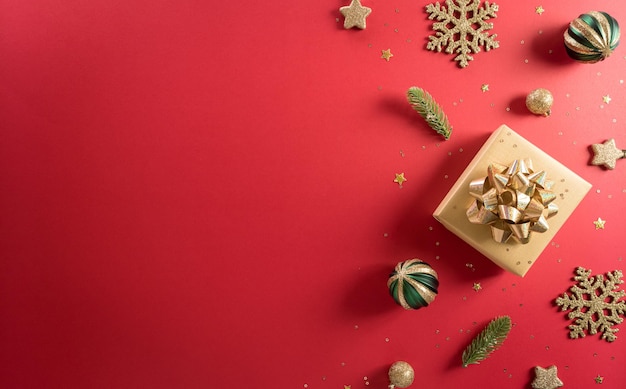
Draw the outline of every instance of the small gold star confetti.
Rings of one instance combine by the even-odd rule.
[[[399,173],[401,174],[395,174],[395,177],[394,182],[399,184],[399,187],[402,187],[402,184],[407,181],[407,180],[404,175],[404,173]]]
[[[535,373],[536,377],[532,383],[532,388],[537,389],[553,389],[558,388],[563,386],[563,382],[558,378],[557,373],[557,367],[553,365],[545,369],[539,366],[535,366]]]
[[[604,377],[599,375],[598,373],[598,376],[594,379],[596,384],[602,384],[603,382]]]
[[[340,8],[341,14],[345,17],[344,24],[344,29],[349,29],[355,27],[362,29],[366,29],[366,17],[370,15],[372,11],[371,8],[365,7],[361,5],[360,0],[351,0],[350,6],[345,6]]]
[[[344,385],[344,389],[351,389],[351,385]]]
[[[394,56],[393,55],[390,50],[391,49],[386,49],[388,50],[382,50],[382,53],[381,58],[386,59],[384,60],[389,61],[390,58]]]
[[[477,282],[473,283],[473,289],[476,291],[478,291],[482,289],[482,287],[480,283],[475,283]]]
[[[601,219],[600,217],[595,221],[593,222],[597,231],[599,229],[604,229],[606,221]]]
[[[481,88],[482,92],[490,91],[489,90],[489,84],[482,84]]]
[[[606,95],[602,97],[603,101],[605,104],[609,104],[612,99],[611,98],[609,95]]]
[[[619,159],[626,158],[626,151],[618,149],[615,143],[615,139],[609,139],[602,144],[592,144],[592,148],[594,156],[590,164],[597,165],[603,165],[610,170],[614,169],[616,164],[616,160]]]
[[[538,15],[542,15],[543,12],[545,12],[544,8],[540,5],[536,7],[535,6],[535,11]]]

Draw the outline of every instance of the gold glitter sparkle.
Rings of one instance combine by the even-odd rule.
[[[473,285],[473,289],[476,291],[478,291],[482,289],[482,287],[480,283],[478,283],[474,282]]]
[[[340,8],[341,14],[345,17],[344,24],[344,28],[349,29],[355,27],[362,29],[366,29],[366,17],[370,15],[372,11],[371,8],[365,7],[361,5],[360,0],[351,0],[350,6],[345,6]]]
[[[563,386],[563,382],[558,378],[557,373],[557,367],[553,365],[545,369],[539,366],[535,366],[535,375],[536,377],[532,383],[532,388],[537,389],[553,389],[558,388]]]
[[[391,49],[386,49],[388,50],[382,50],[382,53],[381,58],[387,60],[385,61],[389,61],[392,56],[393,58],[393,55],[390,50]]]
[[[596,384],[602,384],[604,379],[604,377],[599,375],[598,373],[597,377],[594,378]]]
[[[489,91],[489,84],[482,84],[481,87],[481,91],[484,92]]]
[[[618,149],[615,143],[615,139],[609,139],[602,144],[592,144],[592,148],[594,156],[590,164],[597,165],[603,165],[607,168],[611,170],[615,168],[616,162],[617,159],[626,158],[626,151]]]
[[[595,230],[604,229],[605,227],[606,220],[604,220],[599,217],[599,218],[592,223],[595,225]]]
[[[603,101],[605,104],[609,104],[612,99],[611,98],[609,95],[606,95],[602,97]]]
[[[544,8],[540,5],[536,7],[535,6],[535,11],[538,15],[542,15],[543,12],[545,12]]]
[[[395,174],[395,177],[394,182],[397,183],[398,183],[399,187],[402,187],[402,184],[407,181],[407,180],[404,175],[404,173],[399,173],[401,174]]]

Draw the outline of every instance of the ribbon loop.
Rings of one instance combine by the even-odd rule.
[[[469,185],[469,193],[475,199],[466,212],[469,221],[474,224],[490,225],[493,240],[500,243],[506,243],[512,235],[518,243],[525,244],[530,242],[532,232],[541,233],[546,232],[549,228],[547,219],[558,213],[558,207],[554,202],[556,194],[551,191],[554,182],[547,179],[547,173],[543,170],[535,172],[530,158],[514,160],[508,167],[493,161],[487,168],[487,176],[471,181]]]

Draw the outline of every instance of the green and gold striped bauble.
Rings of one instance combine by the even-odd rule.
[[[406,309],[417,309],[428,306],[435,298],[438,292],[438,288],[439,282],[437,273],[429,264],[417,259],[412,259],[398,263],[389,278],[387,284],[391,295],[397,303]]]
[[[603,60],[608,57],[619,44],[620,32],[618,22],[606,12],[590,11],[573,20],[564,34],[565,47],[568,54],[571,58],[584,63],[594,63]]]

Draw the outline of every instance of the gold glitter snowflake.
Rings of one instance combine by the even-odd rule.
[[[596,334],[599,330],[602,334],[601,338],[611,343],[618,337],[614,334],[620,330],[612,327],[623,322],[620,314],[626,314],[626,301],[620,299],[626,295],[625,290],[618,290],[620,284],[624,282],[621,278],[623,271],[617,270],[607,273],[607,280],[602,274],[591,277],[591,271],[578,266],[574,280],[579,282],[570,288],[572,295],[565,293],[556,299],[556,304],[561,307],[561,311],[570,310],[568,317],[574,320],[574,324],[569,325],[571,339],[585,337],[585,330],[590,334]]]
[[[491,18],[497,18],[498,5],[485,1],[481,8],[479,0],[446,0],[444,7],[438,2],[426,5],[426,11],[429,15],[428,19],[432,20],[436,18],[437,22],[433,23],[434,36],[429,36],[429,41],[426,48],[433,51],[441,52],[443,47],[446,47],[445,52],[449,54],[457,53],[454,59],[458,62],[460,67],[465,68],[469,61],[473,60],[472,53],[478,53],[483,45],[486,52],[499,47],[499,43],[496,39],[497,34],[489,35],[486,31],[493,29],[493,23],[486,22]]]

